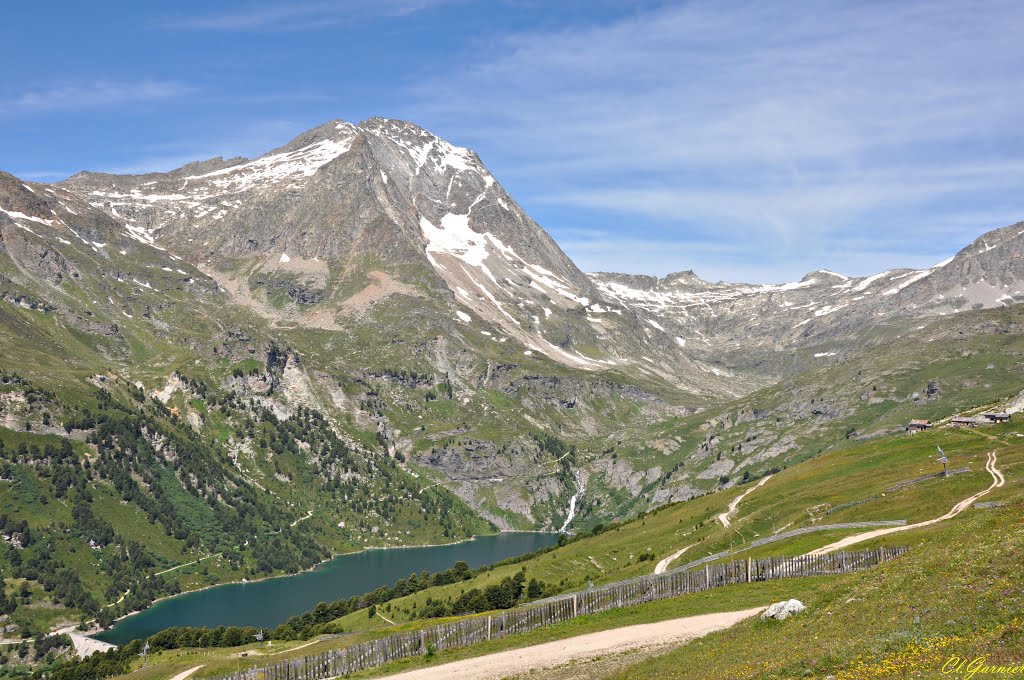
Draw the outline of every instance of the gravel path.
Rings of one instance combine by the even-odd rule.
[[[669,565],[688,550],[697,544],[691,544],[679,550],[658,562],[653,573],[657,575],[661,574],[667,571]]]
[[[204,665],[200,665],[182,672],[172,677],[170,680],[184,680],[196,672],[200,669],[204,667]]]
[[[644,648],[684,642],[731,626],[740,621],[755,616],[766,608],[759,607],[742,611],[717,613],[689,617],[649,624],[634,625],[459,661],[388,676],[394,680],[494,680],[553,668],[571,662]]]
[[[735,514],[736,511],[740,502],[750,493],[767,482],[774,475],[769,475],[765,477],[753,487],[744,492],[733,500],[728,507],[728,511],[717,516],[722,525],[728,529],[731,523],[729,517]]]
[[[992,484],[986,489],[957,503],[951,510],[940,517],[925,521],[898,527],[880,529],[850,536],[806,554],[813,556],[825,554],[848,547],[848,546],[885,535],[917,528],[926,527],[953,518],[969,507],[975,502],[995,489],[1004,485],[1005,479],[996,466],[997,459],[996,453],[993,451],[988,453],[988,459],[986,463],[986,469],[993,478]]]
[[[740,548],[718,552],[692,561],[674,569],[681,571],[687,570],[759,547],[776,542],[815,532],[879,527],[881,526],[890,527],[896,526],[901,528],[906,524],[906,520],[882,520],[880,521],[868,521],[806,526],[799,528],[757,539]]]

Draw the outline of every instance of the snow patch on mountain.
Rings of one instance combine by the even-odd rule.
[[[591,358],[555,345],[544,337],[539,315],[532,315],[534,329],[523,329],[523,323],[509,312],[512,306],[522,307],[526,301],[523,288],[530,288],[542,293],[549,299],[562,299],[567,304],[571,302],[587,307],[591,300],[578,292],[566,278],[538,264],[527,261],[493,233],[476,231],[471,227],[469,214],[446,213],[436,225],[425,216],[420,216],[419,225],[424,239],[427,258],[455,295],[456,299],[488,320],[501,326],[503,330],[533,350],[541,352],[558,361],[583,368],[594,369],[618,364],[613,360]],[[506,274],[499,277],[494,271],[522,272],[528,275],[530,283],[514,282]],[[552,315],[551,309],[545,306],[545,320]],[[470,294],[466,288],[474,288],[479,295]],[[593,322],[600,323],[600,319],[589,317]]]
[[[897,293],[913,283],[922,279],[932,274],[933,270],[928,270],[912,272],[911,274],[899,277],[894,277],[894,280],[901,278],[906,278],[905,280],[896,286],[882,293],[883,296],[889,296]],[[910,278],[905,277],[909,276]]]
[[[340,139],[324,139],[297,150],[264,156],[253,161],[199,175],[184,177],[184,187],[200,180],[223,193],[238,193],[264,184],[280,182],[284,180],[310,177],[323,166],[348,151],[355,136],[354,128],[346,124],[338,124],[337,129],[348,133]],[[182,200],[185,196],[175,195],[171,196],[140,196],[145,201]]]
[[[290,189],[298,189],[322,167],[349,151],[358,129],[347,123],[337,123],[330,137],[318,140],[296,149],[267,154],[257,159],[203,173],[145,183],[129,190],[93,189],[86,197],[91,206],[104,209],[125,223],[127,235],[140,243],[155,245],[155,233],[159,228],[146,227],[143,217],[160,215],[162,219],[154,219],[149,222],[160,224],[169,216],[173,219],[200,219],[208,216],[219,221],[245,204],[244,200],[224,198],[282,185]]]
[[[890,271],[885,271],[865,278],[851,290],[854,292],[863,292],[868,288],[876,281],[889,275]]]

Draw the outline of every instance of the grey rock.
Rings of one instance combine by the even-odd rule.
[[[761,615],[761,619],[767,619],[784,620],[793,615],[798,614],[806,610],[806,606],[798,600],[794,599],[775,603],[769,606]]]

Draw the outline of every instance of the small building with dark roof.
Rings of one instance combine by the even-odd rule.
[[[910,434],[913,434],[930,429],[933,427],[932,423],[928,420],[915,419],[910,421],[906,429]]]
[[[1003,423],[1009,421],[1012,416],[1008,413],[1001,412],[999,413],[994,412],[990,413],[984,413],[981,417],[991,423]]]

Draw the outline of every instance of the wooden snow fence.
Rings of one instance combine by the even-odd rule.
[[[549,598],[496,614],[470,617],[454,622],[438,624],[421,630],[396,634],[313,655],[298,657],[253,667],[219,676],[214,680],[324,680],[379,666],[391,661],[422,655],[431,649],[440,651],[525,632],[585,615],[677,596],[732,584],[787,578],[847,573],[866,569],[905,554],[907,547],[877,547],[856,552],[838,552],[820,556],[750,558],[688,570],[680,569],[615,583],[606,586]]]

